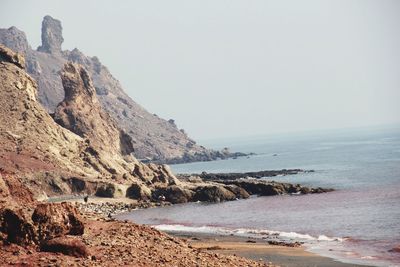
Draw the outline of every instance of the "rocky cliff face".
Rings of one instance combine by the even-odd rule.
[[[130,155],[134,150],[132,140],[124,131],[119,129],[114,121],[108,113],[104,112],[98,100],[90,77],[88,73],[82,66],[69,62],[64,67],[61,73],[61,77],[65,92],[65,99],[58,105],[54,114],[54,118],[57,123],[84,138],[87,138],[92,141],[91,144],[96,150],[113,154]]]
[[[97,57],[88,57],[77,49],[70,51],[63,51],[61,46],[63,41],[61,22],[46,15],[42,24],[42,44],[37,50],[33,50],[29,45],[23,32],[14,27],[7,29],[0,29],[0,42],[10,48],[25,55],[27,72],[38,81],[38,99],[48,112],[53,113],[58,105],[64,98],[64,92],[61,80],[58,74],[66,62],[70,61],[81,64],[86,69],[93,80],[93,86],[101,106],[115,121],[119,127],[125,130],[126,137],[132,141],[135,156],[140,159],[145,159],[161,163],[174,163],[194,161],[203,161],[240,155],[209,150],[196,144],[196,142],[189,138],[183,130],[178,129],[173,120],[167,121],[149,112],[135,102],[125,93],[120,84],[112,75],[106,67],[102,65]]]
[[[62,36],[62,29],[61,22],[49,16],[45,16],[42,22],[42,32],[41,34],[42,44],[39,48],[38,46],[38,51],[54,54],[61,54],[61,46],[64,40]]]
[[[21,178],[23,184],[28,186],[37,196],[44,192],[48,194],[61,193],[70,193],[74,191],[92,193],[105,185],[125,196],[126,190],[132,183],[145,187],[164,186],[177,183],[176,179],[166,166],[151,164],[147,165],[140,162],[130,154],[133,150],[131,141],[122,130],[118,128],[113,120],[102,108],[98,101],[88,72],[81,66],[70,63],[66,64],[61,74],[67,97],[59,105],[54,116],[60,125],[58,125],[37,100],[37,84],[24,70],[24,58],[0,44],[0,164],[1,170]]]

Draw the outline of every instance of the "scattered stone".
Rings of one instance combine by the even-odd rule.
[[[41,251],[50,252],[56,252],[71,256],[80,257],[88,257],[89,253],[84,243],[81,241],[77,239],[65,237],[59,237],[53,239],[44,241],[41,245],[40,247]]]
[[[280,246],[293,247],[299,247],[303,244],[300,242],[287,242],[271,240],[266,242],[269,243],[267,244]]]

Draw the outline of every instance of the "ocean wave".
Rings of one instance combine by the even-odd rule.
[[[304,234],[293,232],[276,231],[264,229],[235,228],[230,228],[210,226],[190,226],[178,224],[162,224],[152,226],[160,231],[175,232],[197,233],[204,234],[209,234],[228,235],[241,236],[265,239],[267,237],[271,237],[286,240],[296,241],[300,241],[327,242],[341,242],[345,240],[344,238],[334,237],[329,237],[324,235],[314,236],[308,234]]]

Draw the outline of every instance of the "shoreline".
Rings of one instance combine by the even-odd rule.
[[[315,252],[308,251],[306,247],[297,242],[289,242],[283,241],[276,244],[271,244],[262,239],[258,239],[250,236],[243,236],[223,235],[215,233],[202,233],[187,231],[178,231],[158,230],[171,236],[179,238],[185,241],[192,247],[203,251],[233,256],[237,256],[274,266],[300,267],[305,266],[349,267],[352,266],[360,267],[373,265],[361,264],[345,263],[330,257],[321,255]],[[90,211],[84,208],[87,204],[93,208],[90,204],[105,204],[105,207],[114,206],[120,199],[91,198],[89,203],[84,203],[83,200],[76,201],[72,200],[70,201],[89,217]],[[124,222],[131,221],[120,218],[117,216],[135,211],[133,210],[126,210],[116,214],[116,217],[113,216],[116,221]],[[138,207],[138,203],[133,200],[126,199],[121,205],[129,204]],[[101,209],[96,212],[97,216],[104,217],[110,217]],[[146,209],[151,207],[141,206]]]
[[[341,262],[329,257],[322,256],[312,252],[307,251],[304,246],[298,246],[294,247],[287,245],[272,245],[253,238],[245,237],[220,235],[216,234],[185,232],[176,232],[164,231],[165,233],[185,240],[194,248],[227,255],[234,255],[257,261],[280,266],[285,267],[322,266],[327,267],[348,267],[352,266],[357,267],[373,267],[370,265],[364,265]]]

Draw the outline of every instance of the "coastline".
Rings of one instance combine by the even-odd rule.
[[[320,255],[317,253],[308,251],[306,247],[297,243],[283,242],[280,244],[270,244],[261,239],[259,239],[249,236],[243,236],[223,235],[215,233],[204,233],[185,231],[158,230],[170,236],[177,238],[187,244],[190,248],[209,253],[215,253],[230,256],[237,256],[263,264],[267,266],[277,266],[298,267],[309,266],[344,267],[357,266],[355,267],[370,266],[374,265],[347,263],[342,262],[329,257]],[[104,204],[104,207],[110,208],[110,206],[130,204],[137,207],[138,203],[128,199],[119,203],[119,199],[90,198],[89,203],[85,203],[81,200],[77,201],[70,200],[87,218],[104,218],[108,217],[104,210],[98,210],[96,215],[92,214],[93,210],[84,208],[87,204],[91,207],[94,207],[89,204]],[[127,223],[129,220],[118,218],[118,216],[131,211],[126,211],[118,214],[112,220],[116,219],[116,222]],[[146,209],[150,207],[140,207],[139,209]],[[137,226],[149,227],[140,224]],[[136,222],[132,221],[130,222],[136,224]]]
[[[302,246],[294,247],[282,245],[271,245],[264,242],[246,237],[230,236],[188,232],[165,232],[168,234],[185,240],[194,248],[226,255],[234,255],[257,261],[280,266],[291,267],[316,266],[333,267],[348,267],[352,266],[359,267],[372,266],[370,265],[363,265],[340,262],[328,257],[321,256],[315,253],[307,251],[305,247]]]

